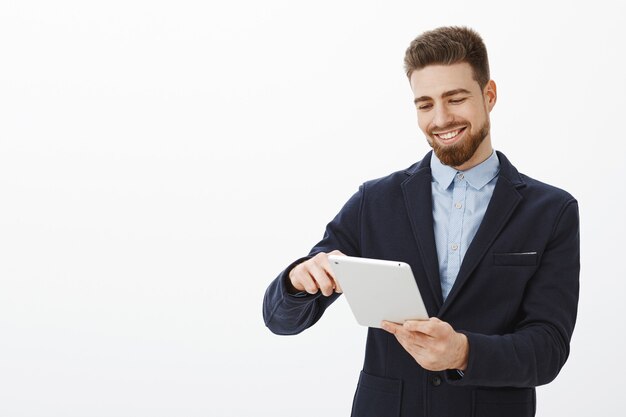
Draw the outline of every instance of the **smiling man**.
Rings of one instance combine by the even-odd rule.
[[[535,387],[553,381],[566,361],[577,312],[579,280],[579,233],[577,201],[568,193],[519,173],[503,154],[492,149],[489,116],[497,100],[496,84],[490,77],[486,49],[479,35],[469,28],[445,27],[423,33],[410,44],[405,56],[405,68],[414,97],[418,123],[433,151],[410,167],[383,178],[365,182],[327,226],[323,239],[304,257],[289,265],[270,285],[265,295],[263,312],[266,325],[276,334],[296,334],[315,324],[340,293],[327,258],[330,253],[407,262],[411,266],[431,320],[398,323],[382,322],[382,329],[369,328],[363,367],[353,402],[353,417],[380,416],[534,416],[536,407]]]

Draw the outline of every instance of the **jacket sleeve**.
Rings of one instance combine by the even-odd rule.
[[[326,308],[341,295],[336,293],[326,298],[319,292],[313,295],[298,296],[287,293],[286,280],[292,268],[321,252],[330,252],[334,250],[339,250],[343,253],[350,256],[360,256],[360,216],[363,199],[363,185],[358,190],[348,201],[337,215],[327,226],[322,240],[312,248],[308,256],[299,259],[291,264],[274,279],[266,291],[263,302],[263,315],[266,326],[274,333],[284,335],[291,335],[298,334],[314,324],[320,319]]]
[[[569,345],[576,319],[579,289],[580,256],[578,206],[576,201],[572,199],[564,204],[553,229],[551,237],[542,256],[540,266],[528,283],[518,318],[518,324],[513,332],[503,335],[488,335],[466,332],[469,343],[469,353],[468,366],[463,377],[459,379],[455,374],[448,373],[450,383],[460,385],[532,387],[549,383],[555,378],[566,361],[569,354]]]

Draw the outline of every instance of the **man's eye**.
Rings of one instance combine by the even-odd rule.
[[[451,99],[449,102],[452,104],[458,104],[463,102],[467,99],[465,98],[462,98],[458,99]]]
[[[433,106],[430,104],[426,104],[418,106],[418,110],[427,110],[431,108]]]

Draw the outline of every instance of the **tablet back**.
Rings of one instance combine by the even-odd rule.
[[[402,262],[364,258],[330,255],[329,262],[337,280],[358,323],[365,326],[379,328],[383,320],[399,323],[412,319],[427,319],[428,315],[415,280],[409,265]]]

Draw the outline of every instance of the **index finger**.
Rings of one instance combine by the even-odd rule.
[[[331,279],[334,281],[335,292],[339,293],[343,292],[336,278],[329,261],[328,255],[339,255],[346,256],[338,250],[334,250],[322,258],[321,265],[320,265]]]
[[[408,320],[403,323],[403,327],[410,331],[420,332],[427,335],[432,336],[434,332],[434,328],[430,320]]]

